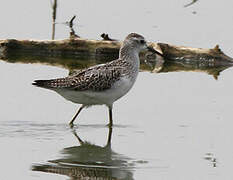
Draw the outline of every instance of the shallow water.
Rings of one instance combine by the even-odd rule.
[[[114,119],[115,125],[112,130],[111,148],[106,146],[108,139],[109,129],[105,126],[108,122],[107,109],[103,106],[90,107],[81,113],[75,127],[76,133],[82,141],[87,141],[91,145],[83,149],[73,131],[68,127],[68,122],[75,112],[78,106],[68,102],[54,92],[34,87],[30,84],[33,79],[65,76],[68,72],[64,69],[44,65],[12,64],[1,62],[0,66],[2,75],[0,81],[4,82],[0,96],[2,107],[0,127],[1,147],[1,165],[6,170],[0,175],[9,179],[20,177],[27,179],[57,179],[58,177],[49,173],[44,173],[29,170],[46,166],[57,168],[56,173],[61,172],[57,169],[77,168],[75,170],[81,173],[80,166],[90,167],[89,171],[99,172],[99,167],[104,167],[106,177],[121,177],[120,174],[127,179],[150,179],[155,177],[159,179],[186,179],[190,177],[204,179],[220,179],[232,177],[231,164],[233,158],[231,154],[233,148],[231,140],[232,132],[232,103],[231,94],[233,89],[232,80],[233,72],[231,68],[223,71],[217,82],[212,76],[204,73],[190,72],[151,73],[147,72],[141,72],[135,85],[131,92],[114,105]],[[9,72],[14,72],[11,76],[7,76]],[[63,176],[59,176],[60,179],[68,179]]]
[[[180,179],[195,179],[229,180],[233,178],[232,164],[233,160],[232,125],[232,116],[233,68],[223,69],[216,81],[219,70],[209,68],[184,68],[177,72],[171,72],[152,73],[148,70],[140,73],[133,89],[124,97],[115,103],[113,115],[115,125],[112,130],[105,126],[108,122],[108,112],[105,106],[96,106],[83,110],[79,117],[73,130],[67,124],[80,106],[67,101],[54,92],[32,86],[31,82],[36,79],[43,79],[61,77],[68,75],[68,70],[60,67],[38,64],[10,63],[0,60],[0,80],[1,84],[0,99],[0,150],[1,168],[0,179],[75,179],[79,176],[94,177],[109,179],[159,179],[163,180]],[[135,3],[135,8],[128,13],[133,3],[129,1],[124,1],[125,6],[120,13],[119,6],[123,1],[101,1],[97,3],[93,1],[67,2],[60,1],[57,21],[64,22],[77,13],[80,24],[76,27],[81,35],[88,38],[97,38],[102,32],[106,32],[118,39],[123,39],[127,33],[133,31],[140,32],[151,40],[198,47],[211,47],[218,43],[227,54],[233,56],[231,49],[232,41],[231,30],[233,25],[230,23],[233,16],[231,9],[233,3],[229,1],[199,1],[188,7],[183,6],[191,1],[152,1]],[[0,15],[10,9],[12,13],[8,18],[1,21],[3,25],[1,29],[0,38],[41,39],[50,39],[51,19],[51,11],[49,2],[33,2],[26,0],[20,2],[20,7],[30,7],[22,11],[14,0],[14,7],[11,0],[3,3],[5,7],[0,11]],[[68,37],[68,28],[61,24],[56,27],[56,38],[63,38]],[[92,61],[87,64],[77,60],[78,67],[83,68],[96,62]],[[119,25],[125,27],[119,31]],[[127,22],[133,19],[132,24]],[[86,12],[88,6],[90,13]]]

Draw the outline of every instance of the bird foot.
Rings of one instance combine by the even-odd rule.
[[[110,123],[106,125],[107,127],[112,128],[113,124],[111,123]]]
[[[74,124],[73,123],[69,123],[70,128],[73,128],[74,126]]]

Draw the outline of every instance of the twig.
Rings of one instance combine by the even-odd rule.
[[[103,39],[103,40],[110,41],[117,41],[114,39],[109,38],[108,34],[102,33],[101,36]]]
[[[69,22],[69,26],[71,31],[70,33],[70,37],[71,39],[76,38],[80,38],[80,36],[78,36],[75,32],[73,28],[73,22],[76,17],[76,15],[74,15]]]
[[[186,7],[191,6],[192,5],[198,1],[199,0],[193,0],[193,1],[183,6]]]
[[[57,12],[57,0],[54,0],[54,3],[52,5],[52,11],[53,9],[52,18],[52,40],[54,40],[55,36],[55,24]]]

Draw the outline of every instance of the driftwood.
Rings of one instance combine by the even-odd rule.
[[[104,56],[117,56],[119,50],[120,44],[119,42],[101,41],[81,39],[54,40],[43,41],[27,40],[18,40],[10,39],[8,40],[0,40],[0,58],[4,59],[19,55],[30,56],[42,56],[59,57],[86,58],[90,58]]]
[[[70,70],[77,69],[86,68],[92,65],[106,62],[118,58],[118,55],[121,42],[117,41],[95,40],[91,40],[76,38],[72,39],[40,41],[32,40],[16,40],[12,39],[4,40],[0,40],[0,58],[10,62],[33,63],[42,63],[64,67]],[[163,43],[150,43],[151,47],[162,54],[163,57],[145,51],[140,54],[141,64],[141,70],[145,71],[158,72],[183,71],[201,71],[213,75],[216,80],[221,71],[233,65],[233,59],[225,54],[220,50],[218,45],[212,49],[193,48],[180,46],[176,46]]]
[[[170,45],[162,43],[158,43],[158,45],[162,52],[165,58],[172,60],[179,61],[194,62],[211,63],[214,65],[220,65],[233,64],[233,59],[230,57],[224,54],[219,47],[219,45],[217,45],[212,49],[193,48],[181,46],[178,46]]]
[[[18,55],[31,56],[47,56],[54,57],[91,58],[116,57],[118,56],[119,48],[122,42],[114,41],[88,40],[77,38],[76,39],[58,40],[39,41],[31,40],[16,40],[12,39],[6,40],[0,40],[0,58],[8,58],[12,56]],[[168,60],[181,61],[194,61],[215,63],[222,64],[233,64],[233,59],[225,54],[220,50],[218,44],[215,48],[211,49],[193,48],[180,46],[176,46],[163,43],[150,43],[153,48],[157,51],[163,54],[164,58]],[[147,59],[147,53],[144,52],[140,54],[142,59]]]

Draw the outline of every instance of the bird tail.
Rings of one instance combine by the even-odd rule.
[[[57,88],[65,88],[70,86],[69,80],[66,78],[59,78],[59,79],[43,80],[36,80],[31,84],[34,85],[38,87],[46,88],[50,89]]]

